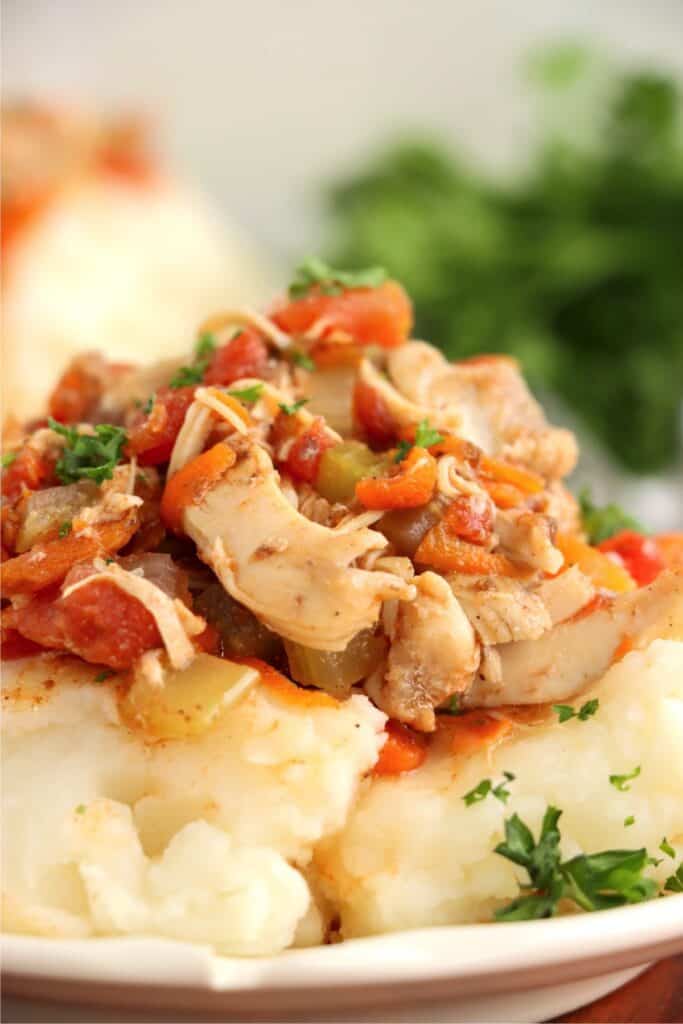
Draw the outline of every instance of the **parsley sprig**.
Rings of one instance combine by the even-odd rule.
[[[589,489],[584,487],[579,495],[579,501],[583,527],[588,537],[590,544],[596,545],[608,539],[622,530],[627,529],[642,533],[646,532],[640,523],[622,510],[618,505],[612,503],[602,507],[597,506],[593,503]]]
[[[258,383],[242,389],[229,389],[227,393],[231,396],[236,398],[248,404],[254,404],[259,398],[263,391],[263,383]]]
[[[283,403],[278,404],[279,409],[284,413],[289,416],[296,414],[302,407],[311,400],[307,398],[303,398],[291,404]]]
[[[121,457],[127,438],[125,430],[119,427],[108,424],[95,425],[93,434],[79,432],[77,428],[64,426],[50,417],[48,422],[51,429],[63,437],[66,442],[55,468],[56,476],[65,484],[74,483],[82,479],[90,479],[100,484],[106,479],[112,479],[114,468]]]
[[[563,862],[559,852],[560,834],[558,824],[562,811],[549,805],[544,816],[538,841],[524,822],[515,814],[505,822],[505,841],[496,847],[495,852],[524,868],[529,876],[530,884],[521,887],[528,892],[496,911],[495,916],[498,921],[529,920],[554,916],[562,899],[569,899],[586,911],[594,911],[648,900],[656,894],[657,886],[655,880],[642,876],[649,861],[647,850],[612,850],[590,855],[580,855]]]
[[[569,705],[552,705],[552,709],[558,714],[558,719],[560,724],[565,722],[573,718],[576,718],[581,721],[586,721],[596,713],[599,707],[599,699],[595,698],[584,703],[577,712],[574,708]]]
[[[418,423],[415,433],[415,438],[413,442],[402,440],[398,442],[394,462],[399,463],[405,459],[413,447],[417,447],[428,448],[443,441],[443,437],[440,433],[430,426],[428,419],[425,418]]]
[[[171,380],[169,386],[176,389],[201,383],[216,348],[216,342],[214,336],[210,333],[206,333],[200,336],[195,348],[195,357],[193,363],[179,368]]]
[[[632,772],[623,774],[611,774],[609,777],[609,783],[621,792],[629,791],[630,787],[628,783],[637,778],[641,772],[641,766],[637,766]]]
[[[387,279],[387,272],[381,267],[375,266],[353,271],[336,269],[317,257],[309,257],[296,268],[294,278],[289,287],[289,295],[291,299],[298,299],[307,295],[311,289],[315,288],[324,295],[339,295],[346,289],[366,287],[373,288],[381,286]]]
[[[2,468],[9,468],[16,459],[19,453],[15,451],[11,451],[2,455],[1,464]]]
[[[509,782],[514,781],[515,777],[513,773],[503,771],[504,781],[501,781],[498,785],[494,786],[491,780],[487,778],[480,781],[477,786],[463,796],[463,800],[468,807],[474,804],[482,801],[490,794],[503,803],[507,803],[510,795],[509,791],[506,787]]]
[[[683,893],[683,861],[679,866],[675,873],[668,877],[664,885],[664,890],[677,893]]]

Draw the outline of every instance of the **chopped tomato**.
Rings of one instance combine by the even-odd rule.
[[[39,453],[32,447],[25,445],[19,452],[13,462],[6,468],[2,470],[2,495],[11,501],[17,500],[21,495],[27,491],[37,490],[54,482],[54,461]]]
[[[285,462],[285,467],[287,471],[294,479],[312,484],[317,477],[323,452],[337,444],[325,427],[325,420],[321,417],[317,417],[294,441],[287,455]]]
[[[137,423],[134,423],[129,432],[126,455],[136,455],[141,466],[155,466],[169,461],[177,436],[182,426],[187,412],[194,398],[195,388],[190,386],[176,389],[168,388],[160,388],[156,395],[150,414],[142,414]]]
[[[357,482],[355,490],[357,499],[368,509],[381,510],[415,508],[427,504],[433,495],[437,477],[437,467],[435,459],[425,448],[413,447],[403,461],[394,465],[397,470],[393,476],[367,477]]]
[[[79,423],[88,420],[99,402],[102,392],[102,383],[101,378],[88,369],[88,359],[77,359],[69,365],[60,378],[49,399],[48,407],[49,415],[59,422],[65,424]]]
[[[33,655],[40,652],[44,649],[38,644],[21,635],[16,629],[3,627],[2,634],[2,641],[0,655],[3,661],[15,660]]]
[[[268,358],[268,349],[262,338],[252,329],[246,328],[215,351],[204,377],[205,384],[228,386],[238,379],[249,377],[262,377]]]
[[[612,557],[618,559],[618,564],[624,567],[639,586],[646,585],[653,581],[666,566],[664,559],[658,547],[655,539],[631,530],[623,530],[598,545],[600,551],[607,553]]]
[[[371,386],[361,381],[357,381],[353,394],[353,416],[355,421],[361,429],[363,435],[374,448],[383,449],[392,445],[399,433],[399,428],[390,411],[383,397]]]
[[[65,598],[50,592],[38,594],[24,607],[16,611],[16,626],[24,637],[51,649],[68,651],[91,663],[104,665],[117,670],[129,668],[145,651],[162,645],[162,641],[153,617],[141,602],[119,589],[115,584],[103,580],[81,587]]]
[[[572,535],[559,533],[554,542],[564,556],[565,566],[578,565],[581,571],[590,578],[597,587],[617,592],[626,592],[635,588],[634,580],[622,564],[618,564],[612,557]]]
[[[414,558],[416,562],[442,572],[457,572],[476,575],[500,575],[514,577],[524,576],[524,570],[500,552],[491,552],[480,546],[464,540],[457,534],[458,524],[453,513],[452,521],[446,516],[428,531],[415,552]]]
[[[443,517],[446,527],[455,535],[471,543],[482,545],[489,542],[493,529],[493,517],[490,505],[485,499],[481,500],[476,496],[460,495],[454,499],[445,512]]]
[[[683,533],[675,533],[661,534],[655,537],[655,542],[666,567],[672,569],[683,569]]]
[[[406,726],[394,720],[389,720],[386,725],[387,738],[380,752],[378,760],[373,769],[373,775],[386,776],[398,775],[417,769],[424,761],[427,754],[426,741]]]
[[[271,312],[272,318],[284,331],[296,335],[304,334],[318,324],[321,328],[320,336],[324,338],[333,334],[341,334],[362,345],[374,344],[387,348],[392,348],[406,341],[413,324],[412,305],[403,288],[395,282],[389,281],[377,288],[359,288],[347,289],[336,295],[325,295],[318,289],[313,289],[305,297],[291,301],[285,301]]]
[[[161,501],[160,512],[162,522],[170,529],[177,533],[182,532],[184,511],[188,506],[199,503],[204,495],[214,486],[223,475],[236,461],[235,453],[229,445],[221,442],[193,459],[167,480]]]

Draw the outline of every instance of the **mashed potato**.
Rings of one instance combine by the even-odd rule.
[[[224,714],[219,724],[201,739],[147,744],[120,723],[115,691],[111,683],[93,684],[94,669],[74,659],[47,656],[4,675],[3,889],[5,929],[56,936],[99,934],[152,934],[211,943],[222,953],[267,955],[297,942],[321,942],[325,922],[314,904],[304,873],[317,842],[338,830],[348,817],[361,778],[374,764],[383,740],[384,716],[362,695],[342,704],[290,704],[259,684]]]
[[[436,750],[418,771],[393,779],[363,778],[377,760],[385,717],[362,695],[336,706],[286,701],[258,683],[203,738],[148,744],[120,723],[115,687],[110,683],[93,684],[93,668],[71,658],[46,656],[4,671],[3,881],[5,929],[53,936],[152,934],[212,944],[219,952],[246,955],[275,953],[295,943],[319,943],[337,913],[345,938],[416,926],[489,920],[495,907],[517,895],[521,874],[492,850],[502,837],[504,819],[516,811],[536,832],[548,803],[562,808],[563,855],[645,845],[654,854],[664,836],[683,854],[683,644],[660,640],[613,667],[592,693],[601,703],[593,719],[522,727],[494,751],[460,759]],[[515,774],[507,806],[490,797],[468,808],[461,797],[484,777],[501,778],[504,770]],[[638,764],[643,769],[628,791],[618,792],[609,782],[609,775],[629,773]],[[662,882],[674,863],[666,858],[653,874]]]
[[[537,836],[547,804],[564,810],[560,823],[563,856],[643,846],[663,860],[653,873],[661,883],[671,873],[674,862],[657,850],[665,835],[681,857],[683,847],[683,643],[657,641],[644,651],[633,652],[611,669],[589,695],[600,698],[599,711],[587,721],[574,720],[527,727],[491,752],[456,761],[452,755],[434,754],[419,771],[403,777],[373,780],[364,790],[342,835],[319,844],[314,863],[325,892],[339,910],[344,938],[408,928],[489,920],[496,906],[517,896],[524,874],[492,850],[503,838],[503,821],[516,811]],[[507,806],[490,796],[468,807],[461,798],[484,778],[501,781],[504,770],[514,774]],[[641,774],[621,793],[608,782],[610,774],[626,774],[641,765]],[[633,814],[635,823],[625,828],[625,819]]]

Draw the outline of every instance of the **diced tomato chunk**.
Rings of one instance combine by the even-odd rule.
[[[147,650],[161,646],[162,642],[154,619],[141,602],[120,590],[116,585],[106,581],[96,581],[65,597],[46,592],[36,595],[26,606],[16,611],[16,627],[24,637],[51,649],[68,651],[91,663],[104,665],[117,670],[126,669]]]
[[[126,451],[127,455],[136,455],[141,466],[159,465],[169,461],[178,434],[182,426],[187,412],[194,398],[195,388],[190,386],[181,388],[161,388],[156,394],[153,406],[149,414],[145,415],[130,429]]]
[[[205,384],[226,386],[241,378],[262,376],[268,359],[268,351],[264,340],[253,329],[247,328],[217,349],[212,358],[204,377]]]
[[[447,528],[455,535],[471,543],[481,545],[487,544],[491,537],[493,529],[493,515],[489,503],[476,496],[460,495],[453,500],[444,514],[444,518]]]
[[[353,395],[353,415],[364,436],[373,448],[382,449],[389,447],[393,444],[400,431],[383,397],[375,389],[361,381],[357,381]]]
[[[646,585],[653,581],[666,566],[665,561],[657,546],[655,539],[631,530],[622,530],[610,538],[604,541],[598,546],[600,550],[618,559],[620,565],[624,567],[640,587]]]
[[[321,459],[324,452],[336,443],[326,430],[324,420],[320,418],[316,418],[311,425],[298,436],[290,449],[285,462],[285,468],[294,479],[313,484],[317,477]]]
[[[49,415],[59,422],[65,424],[72,424],[86,421],[96,408],[102,393],[102,379],[88,369],[88,359],[86,358],[76,359],[69,365],[60,378],[49,399],[48,406]]]
[[[413,315],[411,302],[402,287],[394,281],[389,281],[377,288],[361,288],[347,289],[336,295],[326,295],[315,289],[302,298],[283,303],[272,312],[272,318],[282,329],[291,334],[304,334],[317,323],[324,323],[321,338],[338,332],[346,335],[360,345],[374,344],[387,348],[396,347],[406,340],[413,324]]]
[[[37,490],[52,483],[54,479],[54,461],[39,453],[32,447],[25,445],[11,464],[2,471],[2,495],[11,501],[17,500],[25,490]]]

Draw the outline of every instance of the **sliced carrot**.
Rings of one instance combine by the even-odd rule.
[[[457,572],[476,575],[500,575],[514,577],[525,575],[525,571],[500,552],[491,552],[480,546],[465,541],[454,533],[447,520],[443,519],[429,530],[422,540],[415,553],[414,560],[418,563],[428,566],[442,572]]]
[[[425,448],[413,447],[403,461],[397,464],[397,471],[394,476],[378,477],[367,477],[357,482],[355,491],[357,499],[368,509],[380,510],[414,508],[427,504],[433,495],[437,477],[437,465],[432,455]]]
[[[380,752],[378,760],[373,769],[373,774],[380,776],[390,776],[402,774],[416,769],[424,762],[427,752],[425,740],[403,724],[393,720],[389,720],[386,725],[387,738]]]
[[[168,480],[161,501],[160,512],[162,521],[168,528],[177,533],[181,533],[183,529],[183,515],[186,508],[199,503],[204,496],[236,461],[235,453],[231,447],[221,442],[189,462]]]
[[[88,535],[73,533],[63,538],[36,545],[29,551],[6,561],[2,565],[2,589],[4,597],[31,593],[62,581],[74,564],[99,556],[113,554],[125,545],[135,533],[138,526],[138,514],[133,508],[122,520],[103,522],[91,527]]]
[[[506,461],[493,458],[482,454],[479,466],[482,475],[500,483],[512,485],[526,494],[538,493],[544,489],[545,485],[543,477],[532,471],[518,466]]]
[[[297,685],[264,661],[251,657],[230,657],[231,661],[250,666],[259,672],[261,683],[268,689],[271,694],[286,703],[299,708],[326,707],[338,707],[340,702],[321,689],[306,689]]]
[[[489,495],[496,506],[501,509],[508,509],[520,506],[526,500],[526,494],[517,487],[509,483],[492,480],[484,478],[480,481],[483,487]]]
[[[512,733],[513,723],[510,719],[498,717],[483,711],[475,710],[453,717],[440,716],[440,726],[447,729],[450,735],[450,748],[452,753],[460,755],[470,755],[492,746],[496,745]]]
[[[635,589],[636,583],[624,567],[616,562],[605,553],[589,545],[578,537],[561,533],[556,536],[555,543],[564,556],[566,567],[578,565],[582,572],[590,578],[596,586],[615,592],[625,592]]]
[[[634,642],[632,637],[628,634],[624,634],[620,643],[614,653],[612,661],[613,664],[619,661],[634,648]]]

